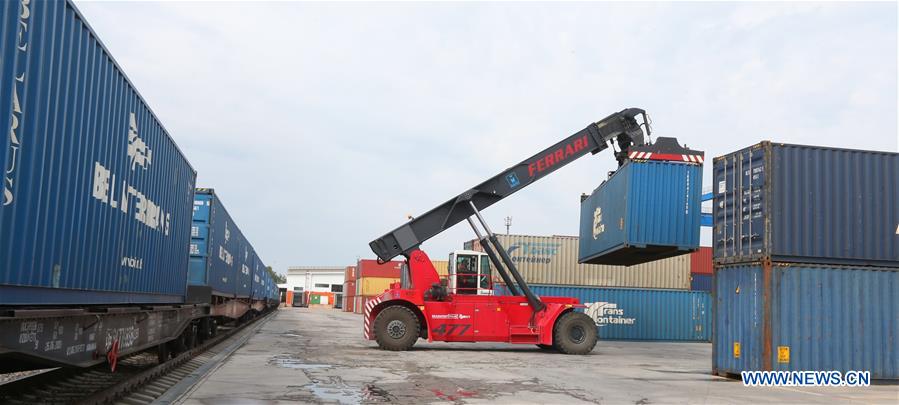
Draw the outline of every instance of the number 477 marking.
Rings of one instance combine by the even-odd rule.
[[[458,331],[458,335],[464,335],[465,333],[471,326],[470,324],[444,324],[432,329],[431,332],[436,335],[452,335]]]

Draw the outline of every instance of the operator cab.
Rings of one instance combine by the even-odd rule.
[[[467,250],[457,250],[450,253],[449,257],[448,284],[450,293],[466,295],[493,295],[493,287],[491,278],[490,267],[487,255],[482,252]]]

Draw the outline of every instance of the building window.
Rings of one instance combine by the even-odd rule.
[[[303,291],[303,287],[294,287],[294,289],[292,289],[296,292],[301,292]]]
[[[331,292],[335,292],[339,293],[343,292],[343,285],[341,284],[333,284],[335,285],[331,285]]]
[[[316,283],[314,286],[317,288],[329,288],[331,287],[330,284],[326,284]]]

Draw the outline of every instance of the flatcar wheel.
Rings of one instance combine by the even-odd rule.
[[[185,336],[183,333],[168,343],[170,352],[172,358],[176,357],[186,350],[185,344]]]
[[[209,339],[212,336],[210,335],[211,329],[210,322],[210,318],[206,317],[199,320],[197,327],[197,332],[198,342],[202,343]]]
[[[165,363],[169,359],[170,355],[168,343],[164,343],[157,345],[157,359],[159,364]]]
[[[197,339],[198,341],[197,332],[197,326],[191,323],[184,332],[185,349],[188,350],[192,349],[197,346]]]

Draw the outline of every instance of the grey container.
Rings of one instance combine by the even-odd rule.
[[[856,150],[765,142],[714,159],[714,231],[714,261],[720,264],[749,262],[769,259],[773,261],[899,267],[899,153]]]
[[[519,271],[528,283],[577,286],[686,289],[690,288],[690,255],[683,255],[628,267],[612,265],[578,264],[578,237],[570,236],[496,235]],[[463,248],[482,251],[477,240],[465,242]],[[496,271],[491,264],[491,270],[495,276]]]
[[[72,4],[67,1],[0,1],[0,127],[5,132],[0,141],[0,167],[4,168],[0,199],[0,305],[32,305],[154,303],[182,303],[186,288],[190,222],[195,173],[166,130]]]

